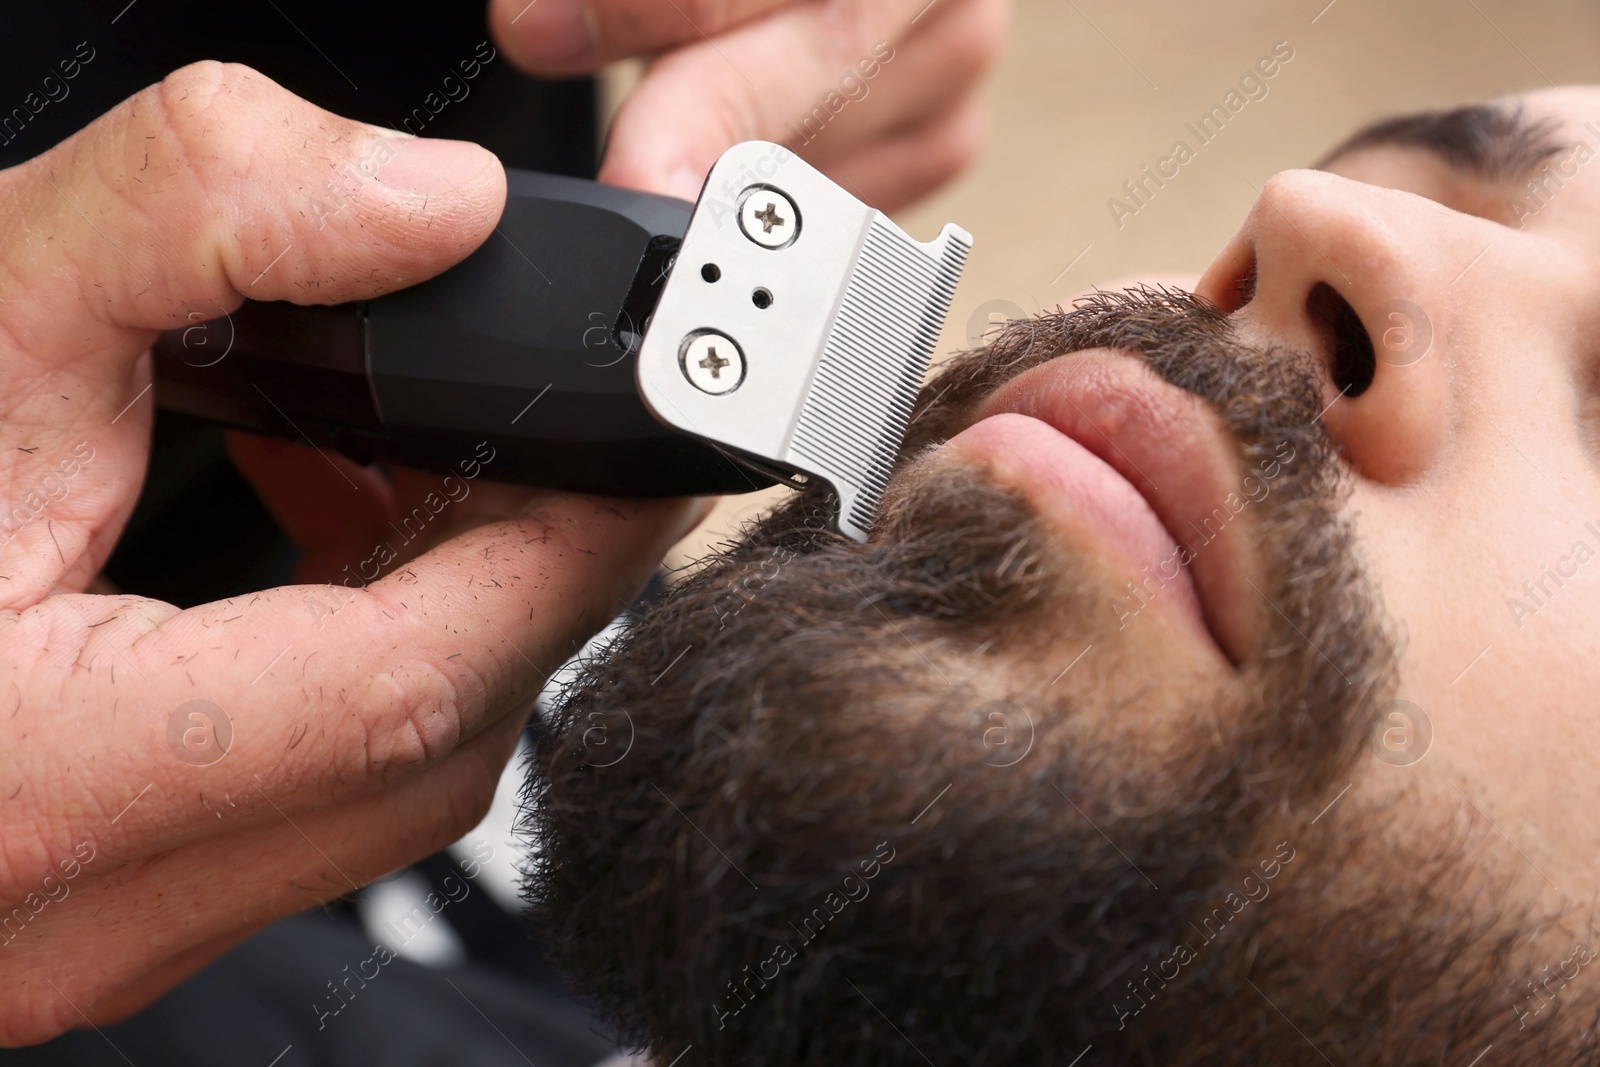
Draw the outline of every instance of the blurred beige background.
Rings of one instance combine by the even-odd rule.
[[[1263,180],[1282,169],[1306,165],[1356,127],[1379,115],[1600,78],[1600,3],[1568,0],[1267,0],[1195,3],[1101,0],[1017,0],[1013,40],[989,87],[992,139],[982,159],[953,186],[896,219],[915,237],[930,239],[947,220],[972,231],[977,241],[938,354],[941,359],[984,330],[992,301],[1007,301],[1029,314],[1062,303],[1091,287],[1139,271],[1200,271],[1238,226]],[[1293,59],[1205,146],[1184,127],[1212,108],[1280,40],[1293,49]],[[1154,167],[1181,137],[1196,155],[1119,228],[1106,204],[1146,163]],[[770,502],[771,493],[724,500],[705,526],[680,545],[669,562],[682,566]]]

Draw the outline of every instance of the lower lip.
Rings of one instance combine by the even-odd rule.
[[[1135,359],[1109,349],[1075,353],[1027,371],[998,389],[979,410],[980,421],[953,437],[947,446],[990,469],[996,479],[1022,493],[1039,514],[1068,537],[1104,558],[1134,586],[1119,585],[1111,606],[1126,626],[1127,613],[1150,610],[1192,630],[1223,658],[1237,664],[1246,655],[1248,636],[1237,611],[1209,619],[1197,582],[1202,578],[1207,596],[1226,603],[1234,593],[1231,576],[1243,562],[1235,537],[1225,535],[1196,555],[1196,568],[1205,563],[1204,574],[1185,566],[1170,523],[1209,513],[1210,502],[1225,497],[1236,461],[1216,414],[1193,396],[1162,381]]]
[[[1179,548],[1149,503],[1128,480],[1084,446],[1043,421],[1024,415],[1004,412],[984,419],[954,437],[946,447],[983,464],[998,481],[1019,490],[1051,525],[1106,549],[1128,581],[1158,590],[1154,600],[1209,641],[1210,637],[1196,590],[1187,568],[1177,567]],[[1113,606],[1118,617],[1141,608],[1143,602],[1124,586]]]

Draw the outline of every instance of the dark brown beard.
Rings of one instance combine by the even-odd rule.
[[[873,542],[863,547],[828,532],[822,494],[802,494],[676,588],[584,673],[554,715],[533,763],[527,830],[541,842],[529,889],[555,958],[604,1009],[622,1037],[668,1061],[690,1045],[698,1062],[786,1064],[1066,1064],[1091,1044],[1097,1062],[1316,1063],[1307,1041],[1329,1046],[1348,1062],[1412,1062],[1390,1053],[1504,1030],[1481,983],[1463,977],[1450,997],[1406,988],[1414,968],[1485,952],[1490,927],[1448,928],[1419,955],[1406,902],[1442,915],[1437,887],[1456,859],[1432,848],[1426,862],[1361,852],[1367,831],[1354,802],[1320,823],[1311,819],[1353,776],[1381,701],[1394,689],[1394,651],[1338,510],[1339,460],[1321,423],[1317,369],[1307,356],[1239,345],[1221,313],[1182,293],[1101,294],[1072,311],[1009,325],[989,348],[961,357],[927,390]],[[1290,442],[1296,454],[1252,519],[1268,568],[1262,588],[1278,609],[1259,657],[1222,691],[1164,676],[1162,662],[1131,661],[1116,645],[1064,687],[1035,683],[1037,657],[1075,653],[1073,630],[1112,594],[1097,570],[1059,550],[1022,501],[927,451],[970,418],[971,405],[1014,374],[1064,353],[1102,345],[1125,349],[1217,409],[1250,465]],[[1244,909],[1177,978],[1139,987],[1158,966],[1281,845],[1299,856],[1261,905]],[[861,902],[819,912],[813,907],[884,846],[894,853]],[[1023,759],[998,767],[990,739],[994,713],[1035,730]],[[1341,982],[1360,985],[1365,1016],[1354,1018],[1333,1000]],[[805,915],[819,915],[827,930],[795,945]],[[596,737],[617,744],[625,726],[631,745],[620,761]],[[1159,1003],[1132,1012],[1138,988]],[[1409,960],[1392,952],[1397,937],[1412,942]],[[1147,724],[1165,710],[1162,738]]]

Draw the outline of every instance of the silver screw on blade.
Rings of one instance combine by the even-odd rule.
[[[783,248],[793,242],[799,231],[799,212],[791,199],[778,190],[757,186],[745,191],[739,213],[740,225],[746,235],[756,244],[769,249]]]
[[[737,344],[725,335],[712,331],[706,331],[689,335],[683,346],[682,369],[689,382],[706,393],[716,395],[726,394],[737,388],[743,380],[745,368],[744,358]]]

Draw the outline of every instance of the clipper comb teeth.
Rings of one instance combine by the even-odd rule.
[[[866,205],[779,144],[748,142],[730,149],[713,167],[642,342],[637,368],[639,393],[654,415],[669,426],[726,448],[730,461],[825,480],[836,493],[839,532],[862,542],[868,535],[971,246],[972,236],[952,223],[933,242],[916,242],[882,213]]]

